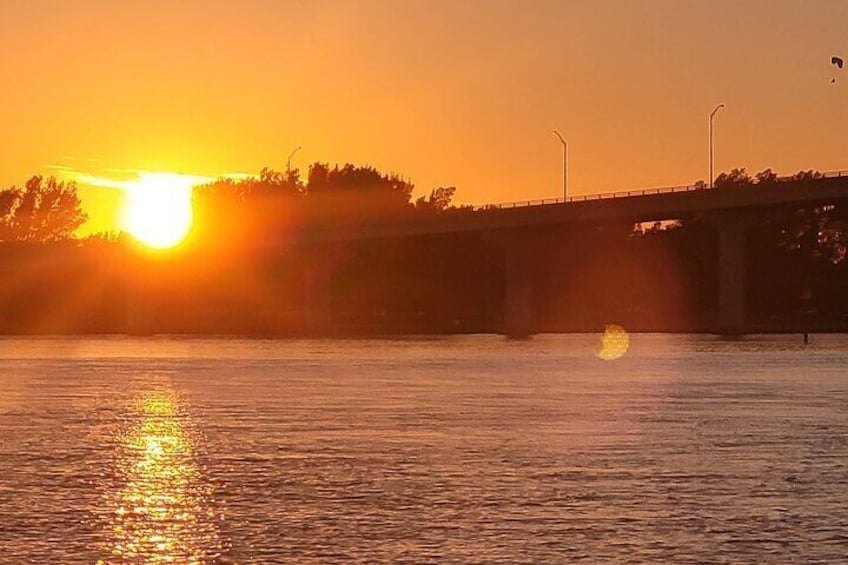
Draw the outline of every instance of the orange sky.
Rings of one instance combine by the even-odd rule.
[[[720,101],[728,105],[716,118],[716,171],[742,166],[754,171],[770,166],[779,171],[848,169],[848,70],[830,66],[831,55],[848,56],[848,1],[755,1],[609,0],[605,1],[431,0],[340,1],[322,0],[0,0],[0,35],[3,39],[0,102],[0,186],[22,183],[29,174],[56,172],[55,165],[104,177],[128,176],[127,170],[179,172],[205,176],[257,171],[267,164],[282,169],[292,148],[303,145],[292,164],[301,167],[315,160],[368,164],[412,178],[421,193],[439,185],[457,185],[459,200],[474,203],[559,196],[560,147],[550,130],[557,127],[569,141],[569,186],[572,194],[689,183],[707,176],[707,114]],[[93,229],[109,228],[122,191],[106,187],[85,187],[83,194]]]

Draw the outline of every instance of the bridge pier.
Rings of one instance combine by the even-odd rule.
[[[534,244],[536,239],[530,233],[513,231],[502,235],[504,254],[504,298],[503,311],[504,317],[503,330],[505,335],[512,338],[526,338],[535,333],[535,322],[533,296],[534,283],[533,285],[535,263],[533,256],[536,250]]]
[[[125,252],[119,267],[122,271],[124,298],[124,332],[131,336],[152,336],[156,328],[154,294],[150,289],[149,279],[147,275],[147,263],[141,258],[131,252]]]
[[[308,334],[325,335],[334,331],[334,325],[332,291],[332,284],[340,258],[340,254],[337,246],[331,243],[317,245],[310,245],[302,250],[303,268],[302,282],[303,286],[302,321],[303,328]]]
[[[728,336],[737,336],[744,333],[746,320],[745,301],[745,233],[746,223],[744,218],[738,215],[730,215],[718,221],[719,243],[719,297],[717,327],[717,333]]]

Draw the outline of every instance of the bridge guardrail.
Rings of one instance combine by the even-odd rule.
[[[690,185],[683,185],[612,192],[573,196],[563,199],[563,197],[522,200],[510,202],[489,204],[474,206],[475,210],[507,209],[559,204],[573,202],[619,198],[701,190],[713,190],[717,187],[709,187],[703,182]],[[819,173],[813,179],[848,177],[848,170],[838,170]],[[773,182],[790,182],[797,179],[793,176],[777,177]]]

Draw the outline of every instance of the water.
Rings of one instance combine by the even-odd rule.
[[[760,337],[734,342],[692,336],[632,336],[629,353],[610,363],[595,357],[598,336],[541,336],[526,343],[491,336],[383,341],[262,341],[167,339],[45,339],[0,341],[0,564],[411,563],[844,563],[848,552],[848,381],[845,370],[847,337],[814,335],[812,346],[803,347],[800,336]]]

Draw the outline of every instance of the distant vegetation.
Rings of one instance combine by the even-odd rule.
[[[400,217],[416,214],[439,213],[454,209],[452,202],[456,187],[440,187],[432,190],[428,196],[412,201],[413,185],[399,176],[384,174],[373,168],[350,165],[330,167],[322,163],[315,163],[309,169],[307,178],[302,178],[300,170],[291,170],[284,173],[265,168],[255,177],[241,180],[223,179],[207,185],[196,187],[194,193],[196,236],[201,241],[211,243],[217,240],[242,241],[280,235],[283,230],[291,229],[307,220],[329,223],[362,221],[383,217]]]
[[[74,233],[86,220],[86,214],[82,211],[75,184],[62,182],[52,177],[47,179],[40,176],[34,176],[27,181],[24,188],[13,187],[0,191],[0,242],[34,242],[39,243],[66,240],[73,237]]]
[[[848,255],[848,210],[843,206],[828,205],[785,211],[776,210],[759,222],[759,228],[772,234],[775,245],[817,259],[824,259],[833,263],[839,263],[845,260]],[[780,183],[809,181],[823,178],[824,174],[813,170],[802,171],[787,177],[780,177],[769,168],[751,176],[742,168],[719,174],[714,183],[717,189],[741,187],[756,185],[763,186]]]
[[[0,263],[6,271],[0,286],[0,331],[120,331],[127,325],[127,296],[142,301],[154,332],[298,333],[303,328],[302,313],[316,276],[315,263],[330,271],[333,323],[348,332],[463,332],[496,330],[501,322],[504,287],[503,249],[496,235],[476,232],[336,243],[330,249],[310,246],[308,236],[316,226],[364,224],[386,218],[401,221],[442,214],[471,214],[473,209],[454,205],[455,187],[438,187],[416,200],[410,180],[368,167],[313,164],[305,176],[298,169],[282,172],[264,168],[257,177],[239,180],[223,179],[194,189],[195,228],[186,245],[151,262],[133,257],[121,237],[73,238],[85,219],[74,184],[34,176],[24,187],[0,191]],[[556,261],[541,261],[533,298],[543,328],[589,331],[612,321],[637,330],[696,330],[706,328],[717,306],[717,239],[714,222],[702,213],[654,224],[603,223],[568,226],[527,251],[528,256],[556,252]],[[840,205],[796,209],[774,209],[752,220],[748,228],[748,304],[755,320],[793,320],[812,311],[826,324],[848,324],[848,265],[846,249],[848,210]],[[737,168],[715,178],[716,190],[819,179],[819,172],[803,171],[786,179],[767,169],[752,176]]]
[[[802,171],[790,176],[780,176],[771,169],[766,169],[755,174],[753,177],[748,174],[745,168],[736,168],[728,172],[721,173],[714,181],[714,186],[717,188],[748,185],[765,185],[780,182],[795,182],[820,179],[824,178],[824,174],[820,172],[812,170]]]

